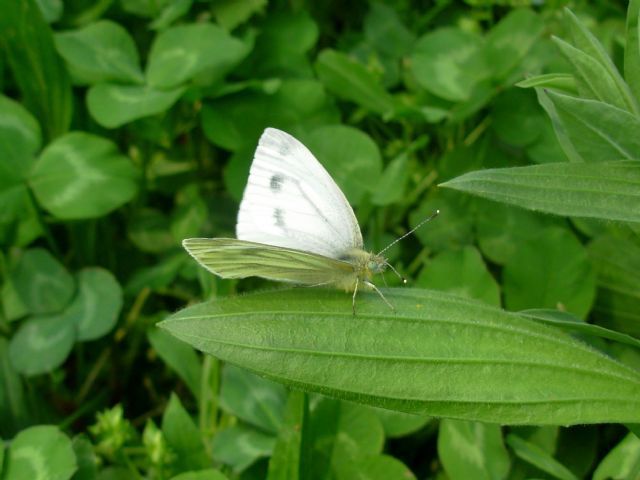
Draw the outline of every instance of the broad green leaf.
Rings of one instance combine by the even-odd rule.
[[[9,322],[17,320],[26,316],[30,313],[27,307],[16,290],[14,286],[12,278],[10,277],[5,278],[1,287],[0,291],[2,307],[1,314],[2,312],[3,319]]]
[[[469,100],[472,96],[477,84],[489,75],[489,70],[481,53],[484,40],[475,34],[454,28],[441,28],[422,36],[415,45],[411,58],[410,66],[418,84],[431,93],[444,99],[455,102]]]
[[[578,152],[585,161],[597,162],[621,159],[640,159],[640,140],[636,134],[640,127],[640,119],[636,116],[618,108],[602,102],[586,99],[581,99],[549,91],[547,94],[553,103],[567,134]]]
[[[629,239],[605,235],[597,238],[588,246],[589,255],[596,269],[598,289],[594,311],[599,324],[640,337],[640,291],[638,287],[640,283],[640,244]]]
[[[395,108],[394,101],[388,92],[382,87],[371,73],[364,66],[340,52],[332,50],[324,50],[319,54],[315,67],[319,77],[327,89],[338,97],[351,101],[364,108],[385,117],[391,116]]]
[[[398,201],[404,197],[407,183],[409,177],[408,156],[403,153],[394,158],[386,167],[378,183],[372,193],[371,202],[375,205],[389,205]]]
[[[47,23],[51,24],[59,20],[63,13],[63,8],[64,6],[62,0],[35,0],[42,13]]]
[[[629,111],[625,96],[618,90],[615,78],[612,78],[608,69],[591,56],[559,38],[554,38],[555,42],[567,59],[574,66],[576,82],[581,97],[600,101],[625,111]]]
[[[163,415],[162,422],[162,432],[166,440],[168,445],[176,455],[175,460],[175,466],[178,471],[185,471],[205,468],[209,467],[211,462],[207,454],[200,432],[176,395],[172,394],[168,405]]]
[[[549,163],[557,163],[566,162],[568,159],[556,134],[552,122],[549,122],[547,118],[539,118],[540,135],[533,144],[526,146],[526,155],[532,162],[540,164]]]
[[[151,29],[161,30],[165,29],[178,19],[188,13],[193,4],[193,0],[174,0],[172,1],[164,2],[163,8],[156,17],[150,24]]]
[[[229,189],[241,196],[258,138],[266,127],[280,128],[295,136],[302,130],[308,130],[316,126],[340,122],[338,112],[323,88],[322,84],[315,80],[284,80],[276,93],[269,94],[260,92],[243,92],[215,100],[204,105],[202,113],[202,127],[208,139],[213,143],[225,149],[235,151],[245,148],[247,153],[242,161],[241,190]]]
[[[640,161],[610,161],[594,163],[554,163],[532,166],[481,170],[468,173],[440,185],[440,186],[467,192],[497,201],[533,210],[560,215],[635,222],[640,222],[640,198],[637,194],[640,187]]]
[[[223,409],[250,424],[257,427],[266,432],[277,434],[281,426],[286,404],[286,391],[282,386],[267,379],[259,377],[254,374],[233,365],[225,365],[223,369],[220,396],[220,405]]]
[[[0,337],[0,437],[8,438],[14,435],[14,433],[29,424],[29,413],[23,384],[19,374],[11,363],[9,353],[9,341],[3,337]],[[4,448],[0,445],[0,449]]]
[[[423,220],[433,214],[436,210],[440,210],[440,215],[432,221],[417,230],[415,234],[422,244],[436,251],[464,246],[473,242],[472,220],[473,204],[472,198],[445,191],[438,191],[437,196],[431,198],[422,203],[417,209],[410,213],[409,218],[411,228],[415,228]]]
[[[546,116],[538,104],[534,92],[517,89],[508,89],[494,99],[492,110],[492,122],[491,126],[497,136],[507,144],[519,147],[524,147],[533,143],[540,137],[543,123],[548,123]]]
[[[323,165],[342,190],[352,204],[357,205],[361,202],[365,194],[374,188],[380,177],[382,166],[381,154],[377,145],[366,133],[346,125],[332,125],[315,128],[310,135],[304,137],[304,143]]]
[[[70,439],[54,426],[45,425],[31,427],[22,431],[13,439],[7,455],[6,469],[2,480],[22,480],[26,479],[35,480],[69,480],[77,469],[75,456]]]
[[[131,213],[129,219],[128,232],[128,236],[132,243],[141,251],[152,253],[160,253],[165,252],[179,245],[181,240],[174,238],[170,230],[170,220],[164,213],[158,209],[150,208],[143,208]]]
[[[29,243],[41,230],[30,198],[25,183],[25,179],[34,160],[34,155],[40,147],[42,141],[40,127],[34,118],[23,106],[7,97],[0,95],[0,202],[3,206],[0,210],[0,243],[24,245]]]
[[[239,68],[240,72],[251,78],[267,78],[271,77],[287,79],[312,79],[314,76],[308,53],[316,44],[319,36],[319,29],[317,23],[307,9],[272,10],[262,19],[260,32],[256,38],[254,47],[247,59]],[[241,3],[234,0],[226,0],[235,5]],[[249,0],[257,3],[261,0]]]
[[[26,250],[19,260],[11,274],[13,286],[17,295],[27,309],[29,313],[42,314],[59,312],[67,306],[72,298],[76,287],[73,278],[59,261],[53,257],[48,251],[40,248]]]
[[[335,473],[335,477],[339,480],[350,480],[356,478],[365,478],[368,480],[416,480],[416,476],[411,471],[411,470],[398,459],[389,455],[367,455],[343,464]]]
[[[159,90],[149,86],[127,85],[122,85],[103,83],[90,88],[87,95],[87,107],[92,117],[101,125],[107,128],[116,128],[138,119],[162,113],[168,110],[182,95],[185,91],[182,87],[165,90]]]
[[[228,480],[226,476],[217,470],[211,469],[207,469],[205,470],[201,470],[181,473],[171,478],[171,480]]]
[[[83,434],[79,434],[72,438],[72,445],[77,463],[77,470],[72,480],[92,480],[96,478],[98,471],[98,457],[94,451],[94,447],[87,435]]]
[[[214,458],[218,461],[231,466],[235,472],[240,472],[244,470],[260,458],[269,456],[272,454],[276,441],[274,437],[242,425],[237,425],[225,429],[217,433],[213,440],[212,450]]]
[[[506,479],[512,462],[502,440],[502,432],[500,427],[496,425],[445,419],[440,422],[438,433],[438,454],[448,478],[452,480],[479,479],[494,480]]]
[[[485,39],[484,53],[486,60],[491,66],[491,77],[500,80],[506,80],[519,66],[545,29],[544,23],[536,13],[529,9],[521,8],[512,10],[496,25],[489,31]]]
[[[298,391],[290,391],[284,413],[284,417],[272,455],[269,461],[267,480],[300,480],[306,478],[309,466],[309,459],[307,431],[308,413],[308,398],[305,393]]]
[[[500,307],[500,291],[499,286],[488,270],[479,252],[473,246],[466,246],[461,249],[445,251],[440,253],[428,262],[415,282],[416,286],[443,291],[458,295],[483,301],[488,304]]]
[[[626,22],[626,40],[624,58],[624,70],[625,78],[631,90],[636,98],[640,100],[640,1],[636,0],[630,0],[627,13]]]
[[[517,83],[516,86],[523,88],[533,88],[537,87],[544,88],[551,88],[569,94],[577,95],[578,94],[575,78],[572,74],[564,73],[552,73],[533,76]]]
[[[314,472],[314,478],[324,478],[328,475],[335,476],[339,478],[353,478],[353,465],[363,459],[380,453],[383,447],[384,433],[381,423],[371,409],[356,404],[323,397],[312,407],[309,425],[309,435],[313,442],[312,463],[311,471]]]
[[[55,51],[53,36],[34,0],[26,0],[18,2],[10,1],[4,2],[0,19],[0,36],[3,40],[5,57],[13,73],[13,77],[22,95],[25,107],[38,119],[44,130],[46,139],[51,140],[65,133],[69,127],[72,111],[72,95],[70,81],[62,61]]]
[[[82,132],[72,132],[52,143],[44,150],[36,162],[30,174],[29,183],[41,205],[58,218],[63,219],[75,219],[92,218],[102,216],[119,207],[133,198],[138,190],[138,171],[129,158],[119,153],[115,144],[104,138]],[[59,174],[64,170],[64,175]]]
[[[357,316],[351,316],[351,295],[320,289],[297,289],[249,295],[196,305],[180,311],[160,325],[197,348],[224,360],[291,386],[405,412],[506,424],[560,424],[618,422],[637,422],[640,418],[640,374],[558,330],[477,302],[433,291],[409,289],[382,289],[386,296],[395,305],[396,313],[389,310],[375,293],[360,293],[357,299]]]
[[[201,391],[201,387],[202,367],[199,359],[192,347],[178,340],[164,331],[156,328],[152,328],[147,333],[148,340],[155,351],[170,368],[174,370],[185,383],[197,400],[200,401]]]
[[[594,59],[606,69],[606,76],[610,77],[614,82],[615,86],[611,88],[611,95],[621,95],[625,100],[626,110],[638,115],[638,104],[636,99],[634,99],[627,85],[618,71],[613,61],[609,56],[600,42],[568,8],[564,8],[564,13],[573,38],[573,45]]]
[[[595,298],[596,280],[595,270],[588,258],[587,251],[579,241],[569,230],[556,227],[549,227],[519,244],[513,256],[505,264],[503,272],[503,287],[505,306],[511,310],[522,310],[532,308],[554,308],[572,313],[584,319],[590,310]]]
[[[381,408],[369,407],[373,409],[383,426],[386,437],[393,438],[402,437],[413,433],[423,428],[434,420],[432,418],[424,415],[415,415]]]
[[[158,34],[150,50],[146,74],[149,86],[161,89],[166,89],[178,87],[199,74],[209,71],[213,74],[208,82],[212,83],[223,78],[226,73],[246,56],[248,49],[245,43],[233,37],[217,25],[208,23],[192,23],[172,27]]]
[[[218,24],[229,31],[244,23],[254,15],[264,11],[267,4],[267,0],[223,0],[215,3],[210,7],[213,14],[216,19]]]
[[[131,469],[123,467],[110,467],[105,468],[98,473],[96,480],[139,480],[139,475],[131,471]]]
[[[56,48],[67,63],[77,82],[85,85],[108,81],[131,83],[142,83],[144,79],[139,63],[139,57],[134,41],[127,31],[120,25],[109,20],[101,20],[74,31],[59,32],[55,36]]]
[[[75,326],[65,314],[54,314],[50,315],[32,316],[22,324],[10,341],[9,352],[12,363],[19,372],[28,376],[41,374],[52,371],[64,363],[72,348],[75,338]]]
[[[34,116],[19,103],[12,99],[0,94],[0,131],[2,135],[0,138],[0,148],[3,153],[3,157],[10,151],[14,150],[17,153],[21,153],[33,155],[39,150],[42,142],[41,128]],[[25,167],[30,166],[29,157],[22,158]]]
[[[369,5],[369,11],[364,20],[364,32],[367,42],[383,55],[395,59],[399,59],[409,53],[416,40],[415,34],[408,29],[400,20],[397,12],[390,6],[382,3],[374,2]]]
[[[622,479],[628,479],[637,478],[640,474],[640,439],[632,433],[629,433],[612,449],[600,463],[593,474],[593,480]]]
[[[495,263],[503,265],[512,258],[517,250],[519,244],[536,235],[545,227],[555,224],[562,225],[563,221],[551,216],[539,214],[505,204],[491,201],[479,201],[474,224],[478,244],[482,254]]]
[[[551,476],[560,480],[578,480],[576,476],[568,469],[549,454],[538,446],[527,441],[514,434],[509,434],[506,438],[506,442],[513,450],[516,456],[533,465]]]
[[[184,250],[170,253],[163,257],[159,258],[155,264],[149,267],[144,267],[136,270],[126,283],[124,291],[128,295],[135,295],[144,288],[157,289],[161,289],[171,284],[178,274],[184,267],[189,262],[190,258],[187,253]]]
[[[75,324],[77,340],[82,341],[94,340],[107,334],[115,325],[121,309],[123,301],[121,287],[115,277],[107,270],[97,267],[90,267],[80,270],[76,275],[78,289],[76,296],[65,311],[65,316]]]
[[[183,239],[197,237],[201,234],[203,224],[205,224],[209,215],[209,211],[196,183],[192,183],[183,188],[176,194],[175,203],[175,208],[172,214],[170,229],[173,237],[178,243]]]

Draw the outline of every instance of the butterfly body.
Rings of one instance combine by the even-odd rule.
[[[325,285],[353,292],[353,308],[355,314],[355,295],[360,288],[375,290],[391,308],[393,308],[371,281],[373,276],[384,271],[388,264],[383,256],[364,251],[361,232],[353,211],[346,198],[325,169],[305,146],[289,134],[273,128],[267,128],[260,139],[240,206],[236,228],[236,238],[192,238],[183,241],[183,246],[201,265],[222,278],[242,278],[253,276],[274,280],[312,286]]]

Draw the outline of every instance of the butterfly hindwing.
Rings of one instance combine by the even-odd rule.
[[[203,266],[213,273],[223,278],[243,278],[251,276],[257,276],[273,280],[290,282],[309,285],[332,284],[345,285],[351,277],[355,275],[353,266],[349,263],[308,252],[234,239],[222,238],[191,238],[183,241],[184,248]]]
[[[269,127],[261,136],[251,168],[248,181],[240,207],[236,229],[238,239],[310,252],[326,257],[339,258],[345,251],[362,248],[362,236],[353,211],[344,195],[324,168],[304,145],[289,134]]]

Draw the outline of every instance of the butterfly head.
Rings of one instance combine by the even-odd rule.
[[[373,274],[381,273],[385,271],[388,265],[387,260],[383,256],[379,255],[371,254],[367,262],[366,267],[369,272]]]

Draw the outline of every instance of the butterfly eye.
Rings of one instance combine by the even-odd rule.
[[[380,263],[376,261],[372,260],[367,263],[367,269],[375,273],[381,272],[384,268],[384,266]]]

